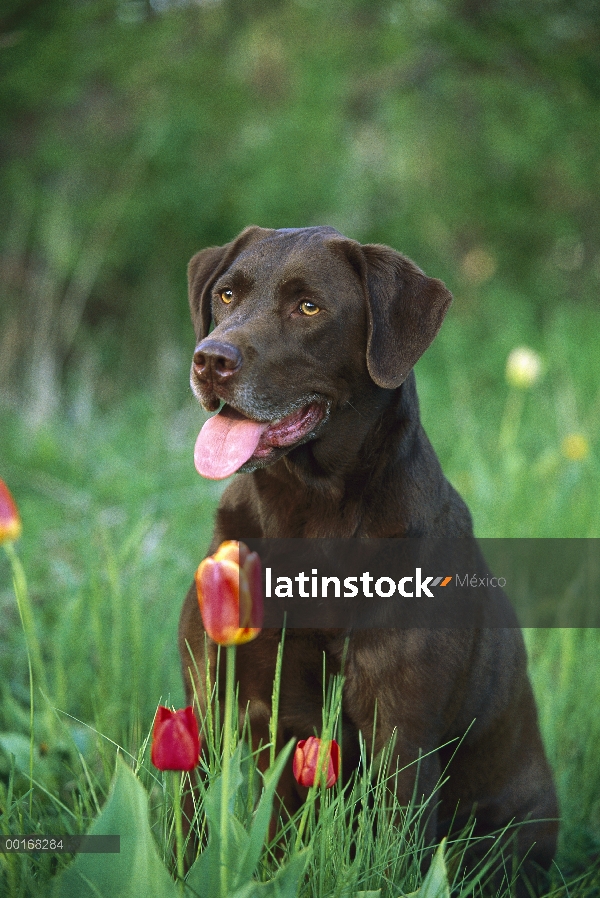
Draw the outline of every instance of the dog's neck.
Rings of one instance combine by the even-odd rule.
[[[358,479],[362,489],[374,475],[385,446],[385,463],[396,465],[410,450],[409,444],[416,438],[419,430],[419,410],[414,373],[412,371],[406,381],[396,390],[383,389],[373,384],[370,391],[363,391],[361,397],[352,397],[332,413],[330,420],[319,437],[294,451],[283,459],[289,471],[307,486],[319,490],[325,488],[319,481],[333,477],[345,483]],[[395,447],[390,453],[390,440]]]
[[[398,497],[386,488],[386,483],[402,481],[399,470],[412,477],[414,464],[422,464],[423,457],[436,466],[436,474],[441,474],[435,457],[420,425],[414,372],[397,390],[386,390],[374,386],[370,394],[361,398],[360,405],[351,400],[335,411],[320,436],[289,453],[273,465],[252,474],[258,495],[264,498],[263,507],[271,512],[278,504],[268,501],[274,492],[288,496],[289,500],[278,514],[279,521],[265,522],[268,535],[313,537],[318,536],[340,536],[375,535],[369,522],[383,519],[381,501],[397,507]],[[329,511],[333,504],[339,509],[334,519],[339,530],[335,534],[323,531],[324,522],[333,520]],[[287,507],[294,508],[294,520],[288,520]],[[377,497],[377,508],[371,508],[371,497]],[[407,535],[399,524],[397,535]]]

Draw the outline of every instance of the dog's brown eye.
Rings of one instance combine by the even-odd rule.
[[[233,291],[230,289],[225,289],[220,292],[220,299],[226,304],[230,304],[233,299]]]
[[[309,301],[304,301],[299,305],[299,309],[304,315],[312,316],[318,313],[320,309],[317,305]]]

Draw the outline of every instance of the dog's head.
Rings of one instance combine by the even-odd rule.
[[[397,390],[436,335],[452,297],[441,281],[429,278],[410,260],[386,246],[358,244],[328,227],[273,230],[251,226],[226,246],[205,249],[194,256],[189,265],[189,297],[197,344],[192,363],[191,386],[202,405],[211,412],[224,407],[205,424],[196,444],[195,459],[200,474],[218,480],[236,471],[247,472],[269,464],[303,444],[322,435],[333,415],[346,406],[354,408],[373,390]]]

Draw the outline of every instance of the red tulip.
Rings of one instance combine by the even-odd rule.
[[[197,721],[191,706],[173,712],[164,706],[159,706],[156,714],[152,738],[151,759],[154,766],[161,770],[171,770],[188,771],[197,766],[199,759],[200,741]]]
[[[314,784],[317,773],[317,767],[319,751],[322,743],[320,738],[312,736],[307,739],[298,742],[293,759],[293,772],[296,779],[302,786],[309,787]],[[332,739],[328,746],[327,772],[326,787],[331,788],[338,779],[340,770],[340,749],[338,743]],[[326,759],[322,756],[320,762],[323,768]]]
[[[19,514],[16,505],[10,492],[4,481],[0,477],[0,544],[4,542],[17,540],[20,536],[22,531],[22,526]]]
[[[227,541],[222,543],[215,554],[204,559],[198,567],[195,578],[198,601],[205,630],[212,640],[222,645],[238,645],[254,639],[260,631],[263,618],[263,600],[260,558],[255,551],[251,553],[244,543],[236,541]]]

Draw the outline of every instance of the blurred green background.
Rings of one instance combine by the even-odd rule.
[[[92,372],[97,398],[111,402],[125,383],[151,384],[157,379],[157,356],[169,346],[192,348],[185,299],[185,265],[201,246],[226,242],[250,222],[277,228],[329,223],[354,239],[387,243],[413,257],[426,271],[445,280],[458,298],[453,314],[484,319],[488,308],[496,309],[494,327],[516,341],[522,336],[522,317],[540,324],[558,307],[595,303],[600,285],[598,110],[600,91],[600,13],[596,0],[536,0],[404,0],[314,0],[5,0],[0,20],[1,257],[0,384],[4,396],[19,396],[25,383],[30,414],[43,416],[69,371]]]
[[[135,754],[143,748],[157,702],[183,701],[175,640],[182,597],[210,540],[212,514],[223,485],[205,482],[193,471],[192,448],[203,416],[188,387],[188,371],[194,343],[186,299],[186,264],[195,250],[228,241],[245,226],[292,227],[327,224],[360,241],[388,243],[446,282],[456,297],[438,338],[416,368],[424,423],[446,473],[470,504],[479,536],[599,537],[600,305],[600,7],[595,0],[403,0],[111,0],[3,0],[0,19],[0,469],[19,505],[25,529],[19,547],[27,572],[49,690],[36,706],[58,708],[62,736],[36,716],[36,771],[40,782],[32,825],[73,825],[59,808],[78,804],[78,828],[84,829],[94,808],[81,803],[91,780],[101,798],[114,763],[114,746],[94,736],[90,726]],[[597,631],[528,633],[532,672],[544,734],[561,793],[564,869],[591,872],[598,890],[600,845],[600,638]],[[1,804],[13,754],[28,766],[29,694],[25,648],[5,558],[0,558],[0,827],[24,812],[28,779],[17,780],[15,807]],[[506,358],[521,345],[539,356],[540,374],[522,388],[506,380]],[[24,879],[30,888],[51,869],[40,859]],[[73,743],[87,760],[85,778],[68,752]]]

